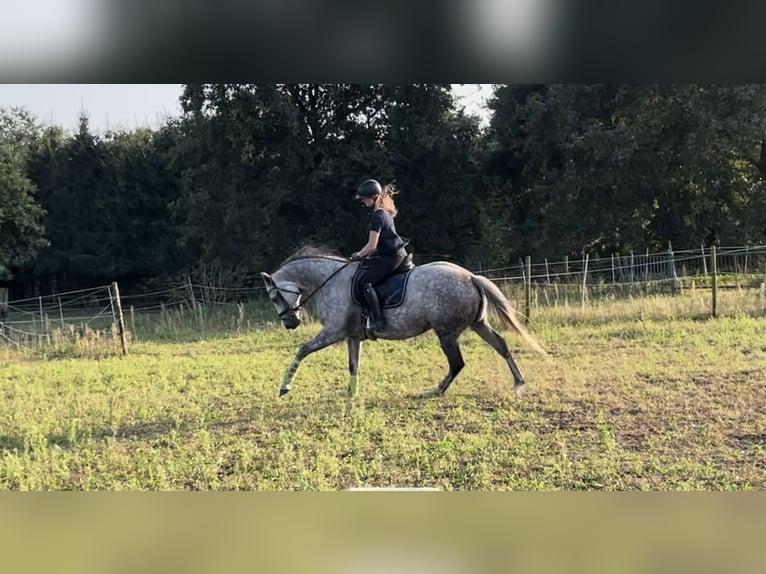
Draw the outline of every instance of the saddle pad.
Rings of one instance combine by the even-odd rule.
[[[402,304],[405,294],[410,275],[412,270],[390,276],[375,287],[380,303],[382,309],[396,307]],[[365,266],[361,264],[356,271],[352,280],[351,287],[351,293],[352,299],[358,306],[364,306],[364,302],[357,299],[357,284],[360,276]]]

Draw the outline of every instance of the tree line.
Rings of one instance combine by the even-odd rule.
[[[520,257],[599,255],[666,248],[668,241],[679,248],[714,244],[763,243],[766,238],[766,88],[760,85],[498,85],[488,104],[490,115],[487,127],[461,109],[448,84],[371,85],[339,84],[187,84],[179,95],[183,113],[157,128],[93,134],[85,114],[75,134],[56,126],[44,128],[24,109],[0,109],[0,277],[25,294],[81,288],[117,280],[131,289],[149,288],[191,275],[232,285],[254,283],[258,271],[271,270],[296,248],[306,244],[326,245],[348,255],[366,240],[367,212],[352,198],[357,184],[369,176],[398,185],[398,228],[420,260],[447,259],[475,268],[516,263]]]

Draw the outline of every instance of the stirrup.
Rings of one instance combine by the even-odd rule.
[[[366,316],[364,320],[363,329],[366,337],[371,340],[377,340],[376,331],[374,327],[374,322],[370,316]]]
[[[385,330],[387,324],[383,318],[376,320],[370,315],[365,317],[365,329],[369,331],[374,330],[379,332]]]

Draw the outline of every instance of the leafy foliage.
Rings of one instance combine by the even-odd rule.
[[[42,210],[35,201],[34,196],[36,189],[26,172],[29,147],[39,135],[39,130],[33,119],[23,110],[1,108],[0,113],[0,280],[10,276],[11,268],[32,259],[39,248],[45,244],[41,222]]]
[[[524,257],[598,254],[701,244],[759,242],[766,240],[766,124],[766,88],[758,85],[499,85],[490,103],[491,119],[485,131],[458,107],[448,84],[370,85],[342,84],[187,84],[180,96],[184,114],[153,131],[92,133],[85,115],[74,135],[56,127],[41,129],[24,111],[3,112],[0,169],[4,205],[0,222],[0,271],[12,269],[20,285],[51,290],[120,280],[126,287],[203,275],[210,269],[226,270],[225,282],[257,281],[257,271],[270,269],[301,244],[324,244],[346,254],[357,250],[366,239],[366,211],[352,199],[357,183],[369,177],[397,183],[398,227],[422,261],[450,258],[470,267],[501,265]]]
[[[765,220],[753,208],[763,202],[763,141],[766,128],[766,92],[761,86],[666,86],[550,85],[499,88],[491,104],[494,114],[486,139],[486,167],[493,184],[493,197],[504,206],[507,233],[529,254],[593,252],[610,253],[646,247],[664,248],[669,240],[677,245],[697,245],[701,243],[763,241]]]

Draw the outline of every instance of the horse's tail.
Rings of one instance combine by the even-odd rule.
[[[501,320],[504,325],[513,329],[537,352],[548,359],[548,354],[542,347],[527,331],[517,318],[514,310],[510,303],[497,286],[487,278],[479,275],[472,275],[472,280],[481,293],[488,306]],[[483,303],[480,315],[485,315],[487,305]]]

